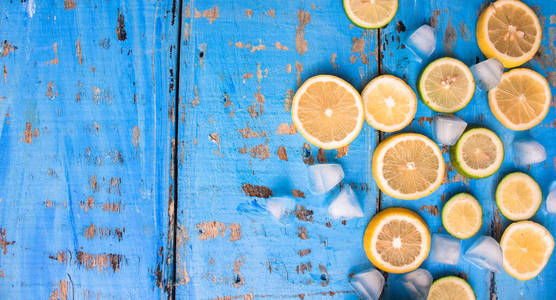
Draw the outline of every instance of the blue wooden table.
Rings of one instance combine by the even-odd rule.
[[[469,123],[486,126],[500,134],[507,151],[501,171],[484,180],[467,180],[454,171],[445,152],[448,170],[444,184],[434,194],[414,202],[392,199],[379,191],[371,175],[371,156],[376,145],[387,136],[366,125],[349,147],[328,152],[307,144],[291,123],[290,108],[293,93],[304,80],[316,74],[332,74],[344,78],[359,90],[377,74],[393,74],[406,80],[413,88],[423,64],[411,63],[404,41],[410,32],[426,22],[434,26],[437,36],[437,49],[431,59],[451,55],[470,65],[484,58],[475,41],[475,22],[487,0],[401,0],[397,15],[386,28],[366,31],[352,25],[345,16],[340,0],[288,1],[246,1],[94,0],[4,0],[0,4],[0,299],[151,299],[358,298],[348,282],[350,274],[371,266],[362,249],[362,234],[374,212],[392,206],[404,206],[419,212],[434,233],[443,231],[439,214],[444,201],[459,191],[474,193],[484,209],[482,232],[498,239],[510,222],[500,215],[493,200],[493,190],[503,174],[520,169],[532,175],[547,193],[550,181],[556,179],[556,111],[554,102],[545,120],[529,132],[544,144],[549,158],[543,163],[525,168],[517,168],[510,145],[516,134],[504,127],[491,115],[484,92],[477,91],[469,106],[456,114]],[[556,255],[537,278],[521,283],[505,273],[495,274],[478,269],[462,260],[455,267],[426,262],[422,265],[436,277],[452,274],[468,279],[479,299],[556,299]],[[347,174],[342,184],[352,185],[363,205],[365,218],[335,221],[327,216],[323,198],[310,195],[305,176],[306,165],[316,162],[339,162]],[[556,1],[526,1],[538,15],[544,30],[541,47],[534,59],[525,65],[547,76],[556,95]],[[294,223],[283,227],[270,218],[256,218],[237,213],[237,205],[268,195],[295,197],[298,203]],[[419,101],[416,119],[404,130],[430,135],[433,112]],[[387,273],[383,299],[405,299],[398,277]],[[533,218],[556,235],[556,216],[547,214],[544,204]],[[463,249],[475,240],[463,241]]]

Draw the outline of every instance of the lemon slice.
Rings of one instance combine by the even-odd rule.
[[[411,200],[423,197],[435,191],[440,185],[443,179],[445,167],[442,155],[438,145],[424,135],[412,133],[402,133],[390,137],[381,143],[376,149],[373,155],[372,164],[372,173],[375,180],[380,189],[386,194],[394,198]]]
[[[448,276],[439,279],[433,282],[430,288],[428,295],[427,300],[472,300],[476,299],[473,289],[471,287],[465,280],[455,276]]]
[[[459,193],[451,198],[444,206],[442,212],[442,223],[447,232],[459,239],[466,239],[471,237],[479,231],[482,224],[482,208],[478,201],[471,195],[467,193]]]
[[[294,97],[292,105],[292,119],[298,131],[312,144],[325,149],[335,149],[343,147],[349,144],[352,140],[356,138],[362,127],[364,119],[362,100],[358,92],[347,82],[337,77],[328,75],[319,75],[309,79],[299,88]]]
[[[345,12],[349,19],[356,25],[362,28],[368,29],[373,28],[379,28],[384,26],[390,22],[394,17],[397,11],[398,5],[398,0],[344,0],[343,3]]]
[[[500,60],[506,68],[513,68],[521,65],[531,59],[537,51],[541,42],[542,30],[539,20],[534,11],[521,1],[507,0],[500,0],[491,4],[483,10],[478,20],[476,28],[477,42],[480,49],[489,58],[494,57]]]
[[[474,128],[463,133],[455,146],[451,147],[450,154],[452,164],[459,173],[470,178],[485,178],[495,173],[501,165],[504,157],[504,150],[502,142],[498,136],[491,130],[484,128]]]
[[[469,103],[473,96],[475,89],[475,84],[473,76],[469,68],[462,62],[454,58],[444,57],[431,62],[423,71],[419,79],[418,88],[423,103],[436,112],[451,113],[461,110]]]
[[[403,129],[410,123],[415,115],[417,107],[417,99],[415,94],[411,88],[402,80],[396,77],[389,75],[383,75],[377,77],[368,83],[362,93],[365,110],[366,119],[369,124],[376,129],[387,132],[391,132]]]
[[[498,185],[495,196],[497,205],[501,213],[510,220],[515,221],[530,219],[538,210],[542,201],[542,192],[540,187],[536,181],[533,178],[526,174],[521,172],[515,172],[505,176]]]
[[[536,72],[525,68],[517,68],[503,74],[501,81],[497,87],[489,91],[488,96],[490,109],[496,118],[506,127],[513,130],[526,130],[532,128],[543,120],[548,113],[552,97],[550,88],[548,82],[543,76]]]
[[[508,273],[515,278],[521,280],[528,280],[534,278],[540,273],[547,263],[551,255],[554,248],[554,239],[548,230],[541,225],[530,221],[521,221],[512,224],[506,229],[502,236],[500,244],[503,255],[503,266]]]
[[[421,217],[414,212],[408,209],[394,207],[396,208],[388,208],[378,213],[372,218],[367,227],[364,236],[364,248],[369,259],[376,267],[384,271],[392,273],[404,273],[417,269],[426,258],[429,252],[431,239],[429,229],[427,225]]]

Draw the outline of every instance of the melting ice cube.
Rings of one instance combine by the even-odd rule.
[[[285,225],[291,223],[293,219],[292,213],[295,209],[295,200],[291,198],[287,197],[271,197],[273,198],[255,200],[248,202],[239,204],[236,209],[240,213],[252,217],[267,216],[269,215],[279,222]],[[258,201],[267,201],[262,203]]]
[[[411,51],[413,55],[412,59],[420,63],[421,62],[426,59],[434,52],[436,45],[436,37],[433,28],[426,24],[420,27],[411,34],[408,39],[406,43],[407,48]]]
[[[272,197],[267,200],[266,206],[266,210],[278,221],[283,224],[287,224],[291,223],[292,218],[292,214],[295,209],[295,200],[291,198],[287,197]]]
[[[447,115],[437,115],[433,117],[433,126],[436,139],[438,143],[445,145],[454,145],[457,141],[465,129],[467,125],[467,123],[455,116]]]
[[[356,274],[350,279],[350,283],[355,290],[362,299],[367,300],[378,300],[382,292],[385,280],[382,274],[378,270],[374,269],[370,269]]]
[[[347,219],[363,217],[364,215],[358,200],[350,185],[345,185],[341,191],[331,202],[328,208],[329,215],[336,219],[343,218]]]
[[[427,298],[428,292],[432,283],[433,279],[432,275],[427,270],[423,269],[418,269],[409,273],[408,273],[402,277],[402,283],[409,292],[413,299],[419,299],[419,300]]]
[[[493,272],[499,273],[503,270],[502,261],[502,251],[498,242],[493,238],[489,236],[482,236],[474,242],[468,249],[465,253],[463,257],[472,263],[476,266],[482,269],[487,269]]]
[[[470,68],[475,78],[477,85],[480,90],[487,91],[496,87],[499,83],[501,79],[504,70],[504,66],[497,58],[491,58],[474,65]]]
[[[556,214],[556,181],[555,181],[553,182],[552,182],[549,193],[546,199],[546,204],[547,210],[549,213]]]
[[[344,177],[344,173],[341,165],[337,164],[316,164],[308,167],[309,181],[310,186],[309,187],[312,193],[317,194],[323,194],[327,192],[337,185]]]
[[[544,147],[532,137],[528,136],[528,137],[521,138],[514,140],[513,144],[514,152],[514,156],[516,159],[518,164],[523,166],[528,165],[534,164],[542,162],[546,160],[546,151]]]
[[[428,258],[432,261],[444,264],[452,265],[456,265],[458,262],[460,254],[460,240],[446,234],[433,234],[432,241],[431,253]]]

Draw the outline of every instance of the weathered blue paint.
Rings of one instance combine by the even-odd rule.
[[[484,92],[477,91],[470,105],[456,114],[470,123],[489,127],[501,135],[507,151],[502,169],[487,180],[466,180],[450,169],[445,184],[432,195],[417,201],[400,201],[381,194],[372,179],[370,165],[373,149],[384,137],[367,124],[345,154],[305,147],[305,139],[294,133],[288,106],[299,83],[316,74],[335,74],[360,89],[379,72],[403,77],[413,88],[423,66],[409,61],[403,43],[410,31],[425,23],[432,22],[438,35],[437,50],[431,59],[449,54],[470,65],[483,58],[475,42],[475,21],[485,2],[476,0],[456,4],[449,0],[403,1],[394,20],[382,30],[363,30],[353,26],[345,16],[340,0],[294,1],[192,1],[181,4],[177,1],[28,1],[1,2],[0,29],[0,183],[0,299],[63,298],[92,299],[167,298],[175,281],[176,299],[245,298],[358,298],[348,283],[349,275],[370,266],[361,244],[364,227],[377,210],[392,206],[410,207],[424,217],[433,232],[443,231],[438,213],[444,201],[458,191],[469,191],[481,201],[485,212],[481,232],[498,238],[509,222],[499,215],[493,200],[493,189],[504,174],[519,169],[529,172],[546,189],[555,176],[555,112],[553,106],[543,122],[529,132],[545,145],[550,159],[527,169],[515,167],[510,144],[516,134],[502,126],[490,113]],[[538,278],[522,283],[505,274],[492,274],[475,268],[462,260],[456,267],[443,266],[426,261],[424,265],[436,278],[451,273],[468,278],[479,299],[552,299],[551,285],[556,277],[554,256]],[[326,217],[325,198],[310,195],[304,173],[310,161],[341,162],[347,174],[342,184],[353,184],[363,206],[366,217],[342,223]],[[304,193],[295,223],[283,227],[273,220],[239,215],[236,206],[272,191],[274,196],[292,195],[294,189]],[[554,4],[525,1],[536,9],[544,26],[541,53],[527,65],[554,81]],[[414,122],[404,130],[431,134],[430,118],[434,113],[420,102]],[[396,275],[388,275],[383,299],[405,299]],[[555,234],[555,217],[547,214],[544,205],[534,218]],[[181,58],[176,57],[180,6],[182,14]],[[174,107],[177,68],[179,62],[179,107]],[[178,211],[174,211],[174,183],[178,183]],[[175,157],[180,178],[173,178]],[[180,130],[175,141],[174,125]],[[465,249],[473,239],[462,242]],[[174,232],[174,215],[178,222]]]
[[[177,22],[173,26],[172,1],[1,1],[0,6],[0,37],[2,41],[0,95],[2,130],[0,140],[0,299],[104,299],[165,298],[164,289],[167,267],[168,236],[171,154],[173,91],[170,86],[176,61]]]

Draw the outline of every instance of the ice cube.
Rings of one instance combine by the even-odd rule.
[[[358,200],[350,185],[346,185],[337,196],[335,196],[328,207],[328,211],[329,215],[336,219],[342,218],[346,219],[357,218],[363,217],[364,215]]]
[[[406,274],[402,278],[402,283],[404,287],[408,290],[413,300],[414,299],[426,299],[431,285],[433,280],[432,275],[427,270],[423,269],[418,269]]]
[[[514,156],[516,159],[517,164],[522,165],[520,166],[530,165],[542,162],[546,160],[546,152],[545,148],[541,144],[531,137],[527,136],[522,138],[517,139],[513,141]]]
[[[433,127],[436,139],[438,143],[445,145],[454,145],[457,141],[467,126],[466,122],[455,116],[447,115],[437,115],[433,117]]]
[[[315,164],[308,167],[309,181],[310,186],[309,187],[312,193],[317,194],[323,194],[327,192],[337,185],[344,177],[344,173],[341,165],[337,164]]]
[[[421,62],[426,59],[434,52],[436,45],[436,37],[433,28],[426,24],[420,27],[411,34],[407,40],[406,45],[413,55],[412,59],[420,63]]]
[[[283,224],[287,224],[291,223],[293,211],[295,210],[295,200],[291,198],[287,197],[273,197],[268,199],[265,206],[267,211],[278,221]]]
[[[546,199],[546,207],[548,212],[554,214],[556,214],[556,181],[555,181],[553,182],[552,182],[549,193]]]
[[[451,265],[456,265],[458,262],[460,254],[460,240],[449,235],[445,234],[433,234],[432,241],[431,254],[429,255],[429,259],[434,262]]]
[[[378,270],[374,269],[370,269],[356,274],[350,279],[350,283],[355,290],[362,299],[367,300],[378,300],[382,292],[385,280],[382,274]]]
[[[482,269],[487,269],[493,272],[499,273],[503,270],[502,261],[502,251],[500,246],[498,242],[493,238],[489,236],[481,236],[468,248],[463,257],[470,262],[476,266]]]
[[[474,65],[470,68],[475,78],[478,88],[483,91],[487,91],[496,87],[499,83],[501,79],[504,70],[504,66],[497,58],[491,58]]]
[[[266,199],[253,200],[250,202],[240,203],[235,210],[242,214],[251,217],[271,216],[272,217],[279,222],[285,225],[290,224],[293,220],[293,216],[292,214],[295,209],[295,200],[288,197],[273,197]]]

